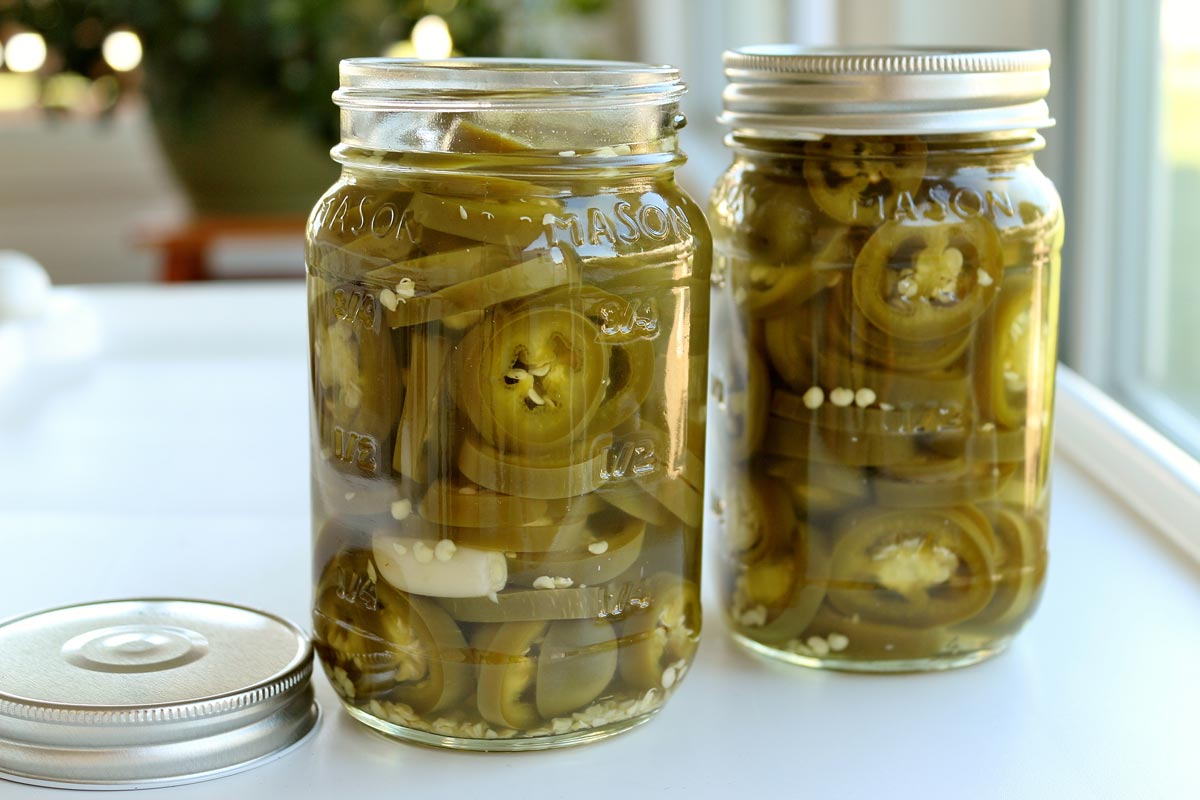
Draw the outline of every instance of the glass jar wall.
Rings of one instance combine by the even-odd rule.
[[[737,640],[756,651],[804,665],[870,671],[937,669],[973,663],[1004,648],[1038,604],[1046,568],[1047,486],[1057,323],[1058,277],[1063,220],[1057,193],[1032,160],[1043,139],[1030,127],[950,133],[872,133],[740,130],[734,97],[733,164],[713,192],[710,214],[716,250],[713,278],[712,445],[716,450],[709,491],[719,534],[720,576],[726,613]],[[846,68],[881,71],[879,63]]]
[[[709,234],[699,209],[676,185],[679,79],[674,69],[615,63],[362,60],[343,64],[343,144],[334,150],[344,174],[312,211],[307,247],[311,348],[316,647],[327,673],[350,713],[378,730],[422,742],[471,749],[517,749],[559,746],[606,736],[650,718],[685,676],[701,629],[698,594],[710,260]]]

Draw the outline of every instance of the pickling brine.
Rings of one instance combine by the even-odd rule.
[[[385,732],[428,743],[476,750],[555,747],[606,736],[649,718],[678,685],[691,663],[701,626],[698,595],[710,246],[703,216],[676,183],[679,83],[674,70],[630,64],[364,61],[343,65],[342,178],[318,203],[310,219],[307,250],[311,347],[316,648],[334,687],[353,716]],[[592,95],[605,84],[636,102],[613,109]],[[585,116],[554,110],[572,102],[591,109]],[[433,88],[425,95],[397,99],[414,84]]]
[[[921,117],[922,100],[939,109],[934,84],[924,84],[891,109],[883,97],[866,113],[849,99],[845,110],[799,112],[773,129],[733,95],[733,164],[713,192],[710,216],[714,234],[712,387],[714,467],[708,486],[718,530],[724,609],[738,641],[756,651],[803,665],[869,671],[938,669],[974,663],[1003,649],[1033,612],[1041,594],[1047,561],[1048,475],[1063,218],[1058,195],[1033,162],[1043,143],[1026,103],[1003,112],[985,108]],[[939,76],[994,70],[1000,83],[1025,69],[1035,77],[1028,102],[1039,99],[1036,77],[1048,62],[1042,53],[909,53],[823,54],[755,48],[726,56],[732,80],[743,81],[757,69],[821,79],[845,70],[848,81],[885,74]]]

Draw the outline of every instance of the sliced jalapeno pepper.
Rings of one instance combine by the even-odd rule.
[[[532,149],[531,144],[521,140],[507,132],[502,132],[475,123],[461,117],[456,117],[452,123],[449,133],[449,141],[444,149],[449,153],[513,153]]]
[[[590,535],[586,545],[577,551],[535,555],[520,553],[508,559],[510,583],[521,585],[533,585],[541,577],[570,580],[574,585],[597,585],[606,583],[616,578],[636,563],[644,542],[646,526],[645,521],[614,514],[606,519],[596,519],[607,515],[601,514],[588,523]]]
[[[682,435],[669,436],[663,429],[643,421],[636,438],[612,446],[608,453],[608,468],[610,481],[620,474],[625,480],[616,480],[614,486],[626,481],[634,482],[653,497],[676,517],[690,527],[700,526],[703,516],[703,495],[699,487],[703,483],[704,460],[687,448]]]
[[[974,424],[964,420],[963,424],[951,427],[925,438],[923,444],[935,453],[954,458],[960,458],[969,463],[1013,464],[1024,461],[1028,454],[1036,453],[1044,448],[1044,437],[1031,429],[1001,430],[991,423]]]
[[[945,625],[969,618],[985,608],[993,595],[993,537],[989,526],[975,514],[951,509],[931,510],[879,510],[852,516],[840,525],[833,554],[828,600],[845,615],[859,615],[868,621],[917,628]]]
[[[587,425],[604,401],[609,371],[610,351],[599,343],[595,324],[580,314],[562,308],[533,308],[472,329],[463,344],[464,391],[458,402],[482,436],[497,445],[516,450],[535,450],[570,442]]]
[[[814,367],[814,356],[819,350],[817,344],[823,342],[822,332],[826,325],[827,300],[823,295],[811,301],[791,314],[766,319],[763,326],[765,348],[771,365],[787,385],[797,391],[802,392],[815,385],[820,385],[820,378]]]
[[[423,294],[478,279],[519,262],[523,257],[514,257],[510,249],[504,246],[471,244],[465,247],[403,260],[395,260],[387,265],[367,272],[364,278],[375,284],[394,289],[400,286],[405,286],[404,295],[409,291]]]
[[[446,383],[450,346],[441,336],[418,330],[413,333],[410,343],[410,360],[406,376],[407,391],[397,434],[392,467],[401,474],[419,482],[424,482],[427,470],[427,445],[439,415]]]
[[[812,620],[824,600],[829,580],[829,556],[824,542],[807,525],[801,524],[795,527],[787,549],[759,562],[750,565],[735,580],[735,607],[740,606],[744,609],[741,618],[732,621],[755,640],[770,643],[783,642],[798,636]]]
[[[791,498],[794,508],[800,519],[834,514],[848,510],[860,504],[870,496],[870,486],[867,476],[862,470],[800,459],[767,457],[762,465],[765,473],[780,480]]]
[[[743,470],[737,470],[721,493],[714,509],[722,544],[737,561],[743,564],[752,564],[776,552],[790,540],[797,523],[793,508],[783,486],[773,479],[749,474]]]
[[[640,689],[670,689],[678,676],[677,663],[690,663],[698,643],[701,621],[699,594],[695,585],[678,575],[659,573],[649,579],[649,608],[633,616],[622,625],[621,647],[618,670],[626,682]]]
[[[525,297],[550,288],[579,282],[580,269],[577,260],[556,247],[510,267],[498,270],[464,282],[447,286],[429,294],[415,296],[416,287],[398,283],[394,290],[387,290],[390,294],[380,293],[389,325],[394,328],[417,325],[491,307],[500,303]]]
[[[758,351],[744,340],[722,299],[718,297],[715,330],[720,331],[713,349],[709,378],[711,389],[710,396],[718,414],[717,425],[726,439],[729,452],[736,458],[743,460],[750,458],[757,450],[764,434],[769,401],[770,379],[767,364]]]
[[[913,458],[917,444],[915,434],[925,432],[926,418],[908,411],[850,407],[842,408],[826,404],[815,410],[808,410],[801,398],[777,390],[773,395],[772,412],[764,441],[764,452],[771,455],[836,463],[848,466],[884,466],[908,462]]]
[[[422,518],[439,525],[477,528],[490,527],[512,527],[528,525],[548,516],[550,504],[544,500],[520,497],[494,492],[463,481],[440,479],[431,484],[420,502],[419,511]]]
[[[672,515],[656,499],[635,483],[624,482],[615,484],[607,484],[599,488],[596,494],[606,502],[632,516],[645,521],[655,526],[665,526],[671,521]]]
[[[479,651],[478,705],[481,716],[493,725],[527,730],[537,726],[541,719],[562,715],[583,707],[599,696],[615,674],[617,662],[615,635],[609,623],[580,620],[560,622],[510,622],[479,633],[473,643]],[[532,703],[524,697],[533,694]]]
[[[953,222],[921,223],[890,221],[881,225],[866,243],[856,259],[852,279],[854,299],[861,312],[875,327],[896,338],[921,342],[942,339],[965,330],[989,308],[1002,279],[1003,261],[998,235],[990,222],[981,217]]]
[[[385,329],[380,329],[376,316],[378,308],[369,290],[356,285],[348,284],[334,288],[317,303],[321,310],[314,313],[311,324],[314,330],[313,352],[314,392],[325,428],[321,435],[327,446],[333,449],[351,447],[348,441],[335,442],[332,427],[341,428],[347,440],[350,433],[372,436],[378,446],[389,441],[404,395],[393,339]],[[347,452],[335,454],[344,461],[349,461]]]
[[[926,146],[919,140],[877,141],[846,137],[830,137],[823,140],[806,144],[803,172],[810,193],[822,211],[835,220],[850,225],[872,225],[893,217],[902,193],[912,194],[917,191],[924,176]]]
[[[635,340],[627,343],[608,347],[610,355],[608,384],[601,404],[587,426],[590,435],[609,432],[635,416],[650,392],[655,374],[655,355],[651,342],[644,340]]]
[[[464,622],[483,623],[537,621],[575,619],[602,619],[612,613],[615,606],[619,606],[618,599],[610,588],[605,586],[588,586],[584,588],[542,589],[510,589],[498,594],[496,598],[440,598],[439,603],[453,618]]]
[[[937,508],[976,503],[995,497],[1012,476],[1015,468],[1010,463],[1006,465],[971,461],[958,458],[935,458],[931,459],[916,459],[910,463],[895,465],[873,478],[876,497],[880,505],[892,508]]]
[[[1024,514],[1010,508],[999,508],[991,515],[998,549],[995,580],[996,590],[989,604],[978,614],[961,624],[964,628],[976,629],[981,627],[1014,628],[1026,617],[1033,613],[1044,579],[1047,563],[1043,523],[1037,514]]]
[[[378,580],[370,559],[363,551],[349,551],[330,562],[319,584],[314,618],[315,638],[327,661],[344,666],[358,694],[382,697],[409,704],[418,714],[444,709],[462,700],[470,689],[472,672],[466,658],[466,642],[455,623],[437,604],[415,597],[405,596]]]
[[[584,445],[592,450],[577,449],[562,461],[500,452],[484,443],[468,437],[460,451],[458,465],[464,476],[484,487],[500,492],[537,499],[555,499],[576,497],[593,491],[603,483],[608,455],[603,443],[599,441]]]
[[[410,200],[409,210],[413,220],[420,225],[467,239],[518,248],[525,248],[543,234],[543,219],[547,213],[558,213],[561,209],[561,202],[550,198],[528,197],[498,199],[484,199],[476,197],[450,197],[418,192]]]
[[[981,323],[980,345],[985,359],[976,374],[977,395],[982,417],[1008,429],[1020,428],[1026,423],[1027,387],[1031,372],[1040,369],[1041,355],[1038,338],[1040,333],[1038,320],[1034,317],[1033,284],[1027,275],[1008,280],[1002,288],[993,314]]]

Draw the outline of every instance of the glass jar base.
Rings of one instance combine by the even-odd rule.
[[[342,704],[354,719],[388,736],[410,742],[434,747],[481,752],[516,752],[563,748],[602,740],[640,726],[654,717],[659,708],[654,708],[639,716],[621,720],[602,726],[541,736],[486,739],[447,735],[425,730],[399,725],[380,718],[361,708],[350,704],[343,699]]]
[[[748,651],[771,659],[810,668],[862,673],[901,673],[943,671],[970,666],[992,658],[1006,650],[1012,637],[991,641],[987,647],[982,647],[963,652],[955,652],[920,658],[873,660],[847,658],[836,655],[822,656],[808,655],[770,646],[733,631],[731,636],[735,642]]]

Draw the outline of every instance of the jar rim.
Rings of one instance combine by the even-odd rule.
[[[676,103],[686,90],[677,69],[669,65],[624,61],[494,58],[454,58],[431,60],[407,58],[351,58],[340,63],[340,87],[333,95],[334,103],[345,109],[403,110],[439,106],[451,110],[545,108],[590,105],[603,101],[607,106]]]

